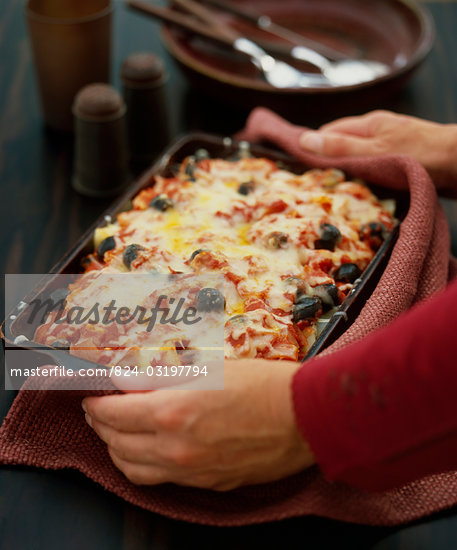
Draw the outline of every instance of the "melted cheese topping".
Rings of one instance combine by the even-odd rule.
[[[315,287],[322,284],[336,284],[333,275],[342,264],[354,263],[363,271],[375,253],[368,242],[359,236],[363,225],[373,222],[381,222],[388,231],[393,228],[393,218],[366,186],[359,183],[344,181],[344,175],[338,170],[312,170],[300,175],[283,170],[267,159],[245,158],[234,162],[217,159],[205,160],[195,164],[189,158],[184,161],[177,176],[173,178],[156,177],[155,185],[140,192],[133,201],[134,209],[119,214],[115,223],[96,230],[94,240],[96,249],[106,237],[115,237],[115,248],[105,253],[102,264],[96,267],[105,273],[131,272],[188,273],[220,272],[225,276],[225,354],[227,358],[248,357],[261,357],[297,360],[303,357],[315,337],[316,318],[293,324],[292,311],[297,290],[312,295]],[[322,234],[324,224],[330,224],[339,230],[340,238],[332,250],[318,248],[317,243]],[[129,266],[124,263],[123,252],[131,243],[142,246]],[[169,201],[167,209],[159,210],[150,202],[163,195]],[[336,281],[342,298],[353,285]],[[123,335],[122,343],[137,336],[133,333]]]

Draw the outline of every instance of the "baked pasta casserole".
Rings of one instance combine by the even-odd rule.
[[[224,276],[224,290],[206,288],[198,294],[197,307],[204,309],[224,308],[225,358],[257,358],[301,360],[315,340],[318,320],[342,303],[395,223],[391,202],[378,200],[363,182],[347,180],[341,171],[334,169],[313,169],[297,175],[266,158],[239,158],[232,160],[210,158],[202,149],[182,162],[173,177],[156,176],[154,184],[138,193],[131,209],[118,214],[117,219],[94,232],[94,251],[84,262],[85,272],[98,271],[106,273],[218,273]],[[87,335],[83,329],[54,323],[51,315],[44,325],[39,327],[35,336],[37,341],[49,345],[58,340],[66,340],[71,353],[77,354],[78,345]],[[70,289],[70,296],[79,289],[77,281]]]

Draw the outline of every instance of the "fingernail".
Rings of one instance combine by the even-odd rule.
[[[87,423],[91,428],[92,426],[92,419],[90,415],[86,413],[85,415],[85,419]]]
[[[317,133],[311,132],[306,132],[301,135],[300,142],[301,147],[308,150],[318,153],[322,152],[323,148],[323,136]]]
[[[87,406],[84,400],[83,400],[81,404],[83,411],[87,413]]]

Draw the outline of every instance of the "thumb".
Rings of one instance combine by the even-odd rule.
[[[338,133],[314,131],[306,131],[299,137],[299,142],[301,147],[306,150],[322,156],[333,157],[355,156],[377,154],[375,140],[371,138],[366,138]]]

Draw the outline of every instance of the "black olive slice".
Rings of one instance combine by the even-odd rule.
[[[199,148],[195,153],[195,158],[197,162],[210,158],[210,154],[209,153],[206,149],[202,148]]]
[[[253,192],[255,188],[255,184],[252,180],[250,181],[241,183],[239,187],[238,188],[238,193],[246,196]]]
[[[228,322],[238,325],[242,325],[246,324],[249,320],[249,317],[243,314],[239,314],[233,316],[228,319]]]
[[[345,263],[340,266],[337,270],[334,275],[335,280],[340,281],[338,282],[352,283],[361,276],[361,271],[357,265],[352,263]]]
[[[322,302],[324,311],[328,311],[330,309],[339,305],[339,292],[337,286],[333,284],[329,283],[325,283],[317,286],[312,289],[312,295],[319,298]]]
[[[173,207],[173,202],[168,196],[164,194],[161,194],[153,198],[149,204],[149,206],[154,208],[159,211],[163,212]]]
[[[322,303],[319,298],[303,295],[298,298],[292,309],[292,319],[295,324],[300,321],[314,319],[319,312],[322,311]]]
[[[186,176],[188,176],[191,181],[195,181],[195,172],[197,168],[196,162],[195,161],[195,157],[191,156],[193,157],[189,157],[184,172]]]
[[[145,250],[143,249],[145,248],[140,245],[136,244],[131,244],[126,247],[123,253],[123,262],[125,266],[129,269],[131,269],[131,263],[137,258],[139,250]]]
[[[282,249],[287,248],[288,244],[288,235],[284,233],[280,232],[271,232],[267,237],[267,241],[269,248],[278,249]]]
[[[320,238],[317,239],[314,244],[316,249],[324,249],[334,251],[336,245],[340,242],[342,237],[340,231],[334,226],[330,224],[326,223],[322,223],[320,227],[321,229],[321,233]]]
[[[202,288],[197,294],[197,310],[202,312],[219,311],[224,311],[225,301],[224,297],[216,288]]]
[[[49,297],[53,304],[53,310],[60,309],[58,310],[63,310],[65,306],[67,296],[71,291],[67,288],[58,288],[51,293]]]
[[[102,261],[106,252],[115,248],[116,244],[115,240],[113,236],[110,236],[101,241],[97,249],[97,254]]]
[[[384,240],[386,235],[386,229],[382,223],[378,222],[371,222],[362,226],[359,232],[360,238],[363,241],[367,241],[373,250],[376,250],[380,247]]]
[[[203,252],[208,251],[207,249],[197,249],[192,253],[190,257],[190,261],[191,261],[198,255]]]

